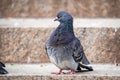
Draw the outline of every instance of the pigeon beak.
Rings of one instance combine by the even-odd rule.
[[[59,19],[57,18],[55,19],[53,20],[55,21],[59,21]]]

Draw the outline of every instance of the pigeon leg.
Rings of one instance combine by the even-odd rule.
[[[72,70],[71,71],[66,73],[67,74],[76,74],[76,72]]]
[[[58,74],[56,75],[63,74],[64,74],[64,71],[63,73],[61,68],[59,71],[60,72],[52,72],[52,74]]]

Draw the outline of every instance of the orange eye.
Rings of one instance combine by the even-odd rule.
[[[59,19],[61,16],[58,16]]]

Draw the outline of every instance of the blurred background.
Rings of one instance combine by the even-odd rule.
[[[1,22],[0,26],[0,61],[7,63],[40,63],[49,62],[49,60],[45,53],[45,43],[51,32],[54,28],[53,26],[49,25],[49,24],[53,24],[48,20],[54,20],[52,19],[56,17],[57,12],[62,10],[67,11],[73,15],[75,21],[77,19],[79,25],[79,18],[81,21],[88,18],[88,22],[92,19],[97,20],[98,23],[100,18],[101,18],[107,22],[107,19],[118,20],[120,16],[120,0],[0,0],[0,21],[3,21],[4,18],[4,22]],[[104,23],[100,26],[102,28],[96,28],[99,26],[95,26],[91,28],[90,29],[91,25],[90,23],[90,27],[88,23],[89,28],[85,26],[81,27],[78,27],[74,29],[76,35],[81,41],[84,48],[86,54],[91,63],[120,63],[120,28],[118,27],[107,26],[103,27]],[[31,19],[33,19],[37,21],[37,19],[40,23],[37,28],[26,24],[25,23],[25,21]],[[9,24],[13,21],[13,22],[17,22],[20,20],[18,19],[22,19],[23,21],[20,25],[24,24],[26,25],[24,25],[25,28],[22,27],[24,26],[15,27],[14,26],[19,24],[7,25],[9,21]],[[48,24],[46,28],[44,28],[43,24]],[[29,24],[35,23],[34,21]],[[44,19],[46,20],[44,21],[40,21]],[[3,26],[2,23],[6,23]]]
[[[44,18],[48,17],[50,18],[55,16],[58,11],[62,10],[69,11],[73,16],[79,18],[77,17],[82,18],[118,18],[120,17],[119,13],[120,15],[120,4],[119,6],[120,0],[88,0],[90,1],[86,0],[0,0],[0,16],[1,18],[6,17],[19,18],[17,17],[24,18]]]

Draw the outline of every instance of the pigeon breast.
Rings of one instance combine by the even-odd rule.
[[[69,44],[75,37],[73,31],[70,31],[68,26],[67,28],[64,24],[60,24],[52,33],[47,42],[47,44],[54,46],[57,46]]]

